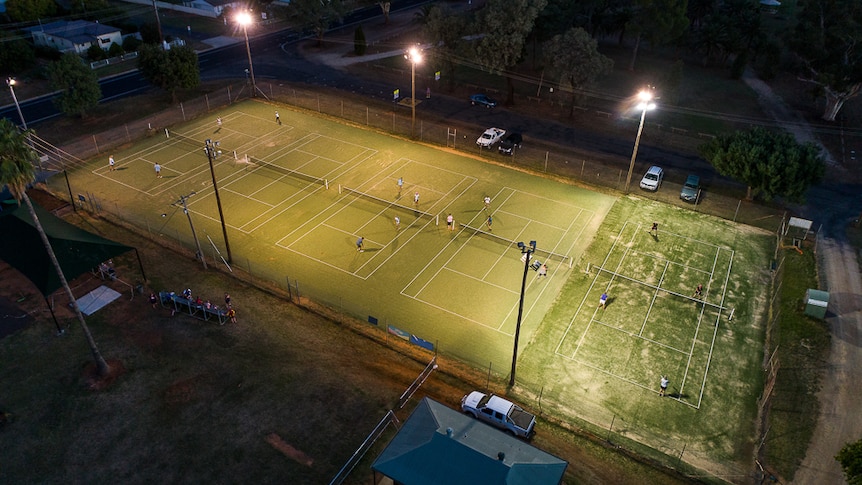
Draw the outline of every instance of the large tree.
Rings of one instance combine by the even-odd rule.
[[[144,45],[139,49],[138,66],[143,76],[153,84],[169,92],[174,103],[178,102],[177,93],[178,89],[194,89],[200,84],[200,74],[197,54],[190,46],[173,47],[169,50],[165,50],[159,45]]]
[[[6,11],[10,18],[15,22],[23,22],[34,21],[55,15],[57,8],[57,4],[52,0],[8,0],[6,3]]]
[[[442,69],[446,74],[448,88],[450,92],[454,90],[455,84],[455,60],[460,57],[465,49],[465,42],[463,38],[468,23],[464,15],[452,12],[448,7],[438,4],[434,4],[424,17],[423,34],[427,42],[434,47],[430,50],[432,57],[432,61],[441,64]]]
[[[12,75],[28,69],[34,65],[36,61],[35,52],[28,42],[20,38],[12,36],[6,33],[0,33],[0,73],[7,75]]]
[[[770,131],[760,127],[747,131],[721,135],[700,147],[700,153],[720,174],[731,177],[748,185],[748,198],[758,195],[765,200],[770,200],[776,197],[783,197],[793,202],[803,202],[805,194],[810,185],[818,182],[823,176],[825,167],[818,148],[811,143],[799,144],[789,133]]]
[[[862,439],[858,441],[846,444],[839,452],[835,458],[841,465],[845,475],[848,484],[853,485],[858,485],[862,484]]]
[[[324,35],[329,28],[336,23],[340,23],[349,10],[349,7],[344,0],[292,0],[289,5],[289,9],[296,17],[297,22],[304,27],[309,27],[315,34],[318,41],[318,46],[322,45]]]
[[[62,55],[60,59],[48,65],[47,71],[51,86],[53,89],[62,91],[55,101],[55,105],[66,115],[84,117],[86,113],[96,107],[102,95],[97,75],[84,62],[77,54],[70,52]]]
[[[561,84],[568,84],[572,89],[572,105],[570,109],[570,118],[572,116],[578,91],[609,72],[613,66],[612,60],[598,52],[596,40],[592,38],[588,32],[581,27],[570,29],[562,35],[557,35],[544,44],[543,50],[546,64],[554,75],[561,80]]]
[[[30,131],[22,132],[11,122],[7,119],[0,119],[0,187],[5,184],[14,198],[19,202],[23,201],[26,205],[44,246],[65,291],[83,331],[95,361],[98,374],[102,376],[109,374],[110,368],[101,354],[81,312],[76,299],[66,279],[47,236],[38,218],[31,200],[26,192],[27,188],[35,179],[35,174],[33,162],[39,157],[29,142]]]
[[[626,25],[626,30],[635,34],[635,38],[629,70],[634,70],[639,48],[642,40],[646,40],[652,47],[658,47],[675,40],[685,33],[688,26],[687,9],[687,0],[634,0],[634,4],[631,10],[632,16]]]
[[[799,22],[786,43],[794,52],[799,64],[798,76],[802,80],[816,85],[820,95],[825,97],[826,103],[822,119],[829,121],[833,121],[845,102],[858,95],[862,86],[862,6],[859,0],[804,0],[799,3],[803,7],[798,17]]]
[[[520,61],[523,54],[526,39],[532,30],[536,19],[539,13],[546,5],[546,0],[488,0],[477,19],[483,34],[475,46],[476,62],[493,74],[503,74],[510,68],[515,66]],[[514,102],[514,85],[511,76],[506,76],[508,91],[506,103],[511,106]]]

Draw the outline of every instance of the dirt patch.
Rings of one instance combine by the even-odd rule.
[[[266,436],[265,441],[271,445],[274,448],[293,460],[299,463],[311,467],[313,464],[313,459],[304,453],[284,441],[280,436],[275,433],[271,433]]]

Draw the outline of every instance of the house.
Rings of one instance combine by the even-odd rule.
[[[62,20],[24,29],[31,33],[34,44],[38,46],[46,46],[55,48],[62,52],[73,52],[83,55],[93,45],[97,45],[106,51],[115,43],[122,44],[122,35],[120,29],[98,23],[81,20],[68,21]]]
[[[560,485],[568,463],[558,458],[472,418],[462,414],[426,397],[420,403],[372,465],[375,474],[380,473],[397,484],[410,485],[430,485],[434,484],[461,485],[492,484],[509,485]]]

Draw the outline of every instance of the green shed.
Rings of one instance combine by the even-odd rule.
[[[805,314],[816,318],[823,319],[826,317],[827,308],[830,296],[828,292],[814,289],[808,289],[806,292],[805,301],[806,305],[805,310]]]

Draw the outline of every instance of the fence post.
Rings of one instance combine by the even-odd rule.
[[[615,420],[616,415],[614,414],[613,418],[608,430],[608,434],[606,440],[608,442],[610,442],[610,437]]]
[[[183,104],[181,101],[180,106],[182,112],[183,120],[184,121],[186,121],[186,117]]]
[[[546,151],[544,166],[544,171],[547,172],[548,165],[549,151]],[[514,154],[514,149],[513,152]]]
[[[96,137],[95,135],[92,135],[93,142],[97,153],[101,153],[100,150],[99,146],[97,142]]]
[[[228,100],[229,104],[232,104],[232,102],[230,86],[227,86],[227,92]]]
[[[128,128],[128,124],[124,124],[125,129],[127,137],[127,142],[131,142],[131,140],[130,133]]]
[[[369,109],[370,108],[366,107],[366,125],[368,126],[370,122],[369,121]]]
[[[208,94],[205,94],[205,100],[208,113],[210,110],[210,106],[208,96]]]
[[[739,200],[738,203],[733,219],[733,222],[736,222],[738,213],[741,205],[742,200]]]

